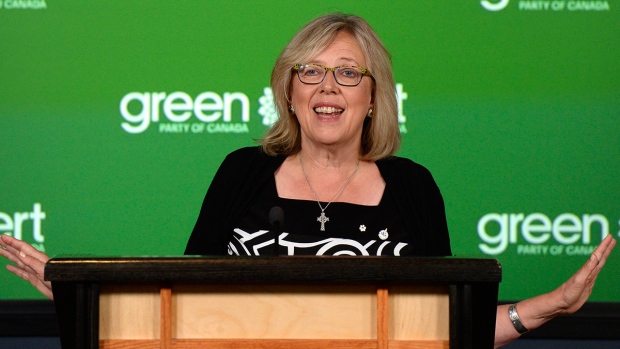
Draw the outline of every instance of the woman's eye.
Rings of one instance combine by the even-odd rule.
[[[342,69],[340,73],[343,77],[352,78],[357,77],[358,73],[356,70],[352,69]]]

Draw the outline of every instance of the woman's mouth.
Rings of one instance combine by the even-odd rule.
[[[318,107],[314,108],[315,113],[321,117],[326,118],[333,118],[338,116],[345,110],[343,109],[332,107],[327,107],[323,106],[325,107]]]

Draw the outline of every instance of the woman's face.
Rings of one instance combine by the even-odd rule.
[[[333,72],[329,71],[322,82],[314,85],[302,83],[295,74],[293,78],[291,101],[301,128],[302,148],[309,148],[329,146],[336,146],[359,150],[361,146],[361,138],[364,119],[372,107],[372,81],[370,77],[364,76],[358,86],[342,86],[335,81]],[[362,50],[353,37],[345,32],[340,32],[332,43],[323,51],[308,62],[298,63],[314,63],[328,67],[347,66],[356,66],[367,67],[367,63]]]

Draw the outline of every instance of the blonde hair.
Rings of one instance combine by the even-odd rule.
[[[316,18],[301,29],[292,39],[277,58],[271,77],[271,86],[279,118],[260,141],[264,152],[271,155],[290,155],[301,151],[301,135],[299,123],[295,115],[289,111],[289,99],[293,74],[292,68],[294,64],[307,62],[316,56],[330,45],[341,30],[353,36],[364,53],[369,70],[374,77],[372,93],[373,113],[372,118],[366,118],[363,127],[361,156],[362,160],[374,161],[394,155],[400,146],[401,137],[398,125],[398,111],[395,86],[389,53],[375,32],[365,20],[358,16],[335,13]]]

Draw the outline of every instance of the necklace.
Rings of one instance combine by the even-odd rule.
[[[300,164],[301,168],[309,187],[313,194],[321,210],[321,216],[317,217],[317,221],[321,223],[320,231],[325,231],[325,223],[329,221],[329,217],[325,216],[325,211],[330,204],[337,198],[349,183],[359,167],[360,162],[359,158],[355,168],[342,187],[330,201],[323,207],[320,202],[316,193],[312,186],[303,166],[301,154],[299,156]]]

